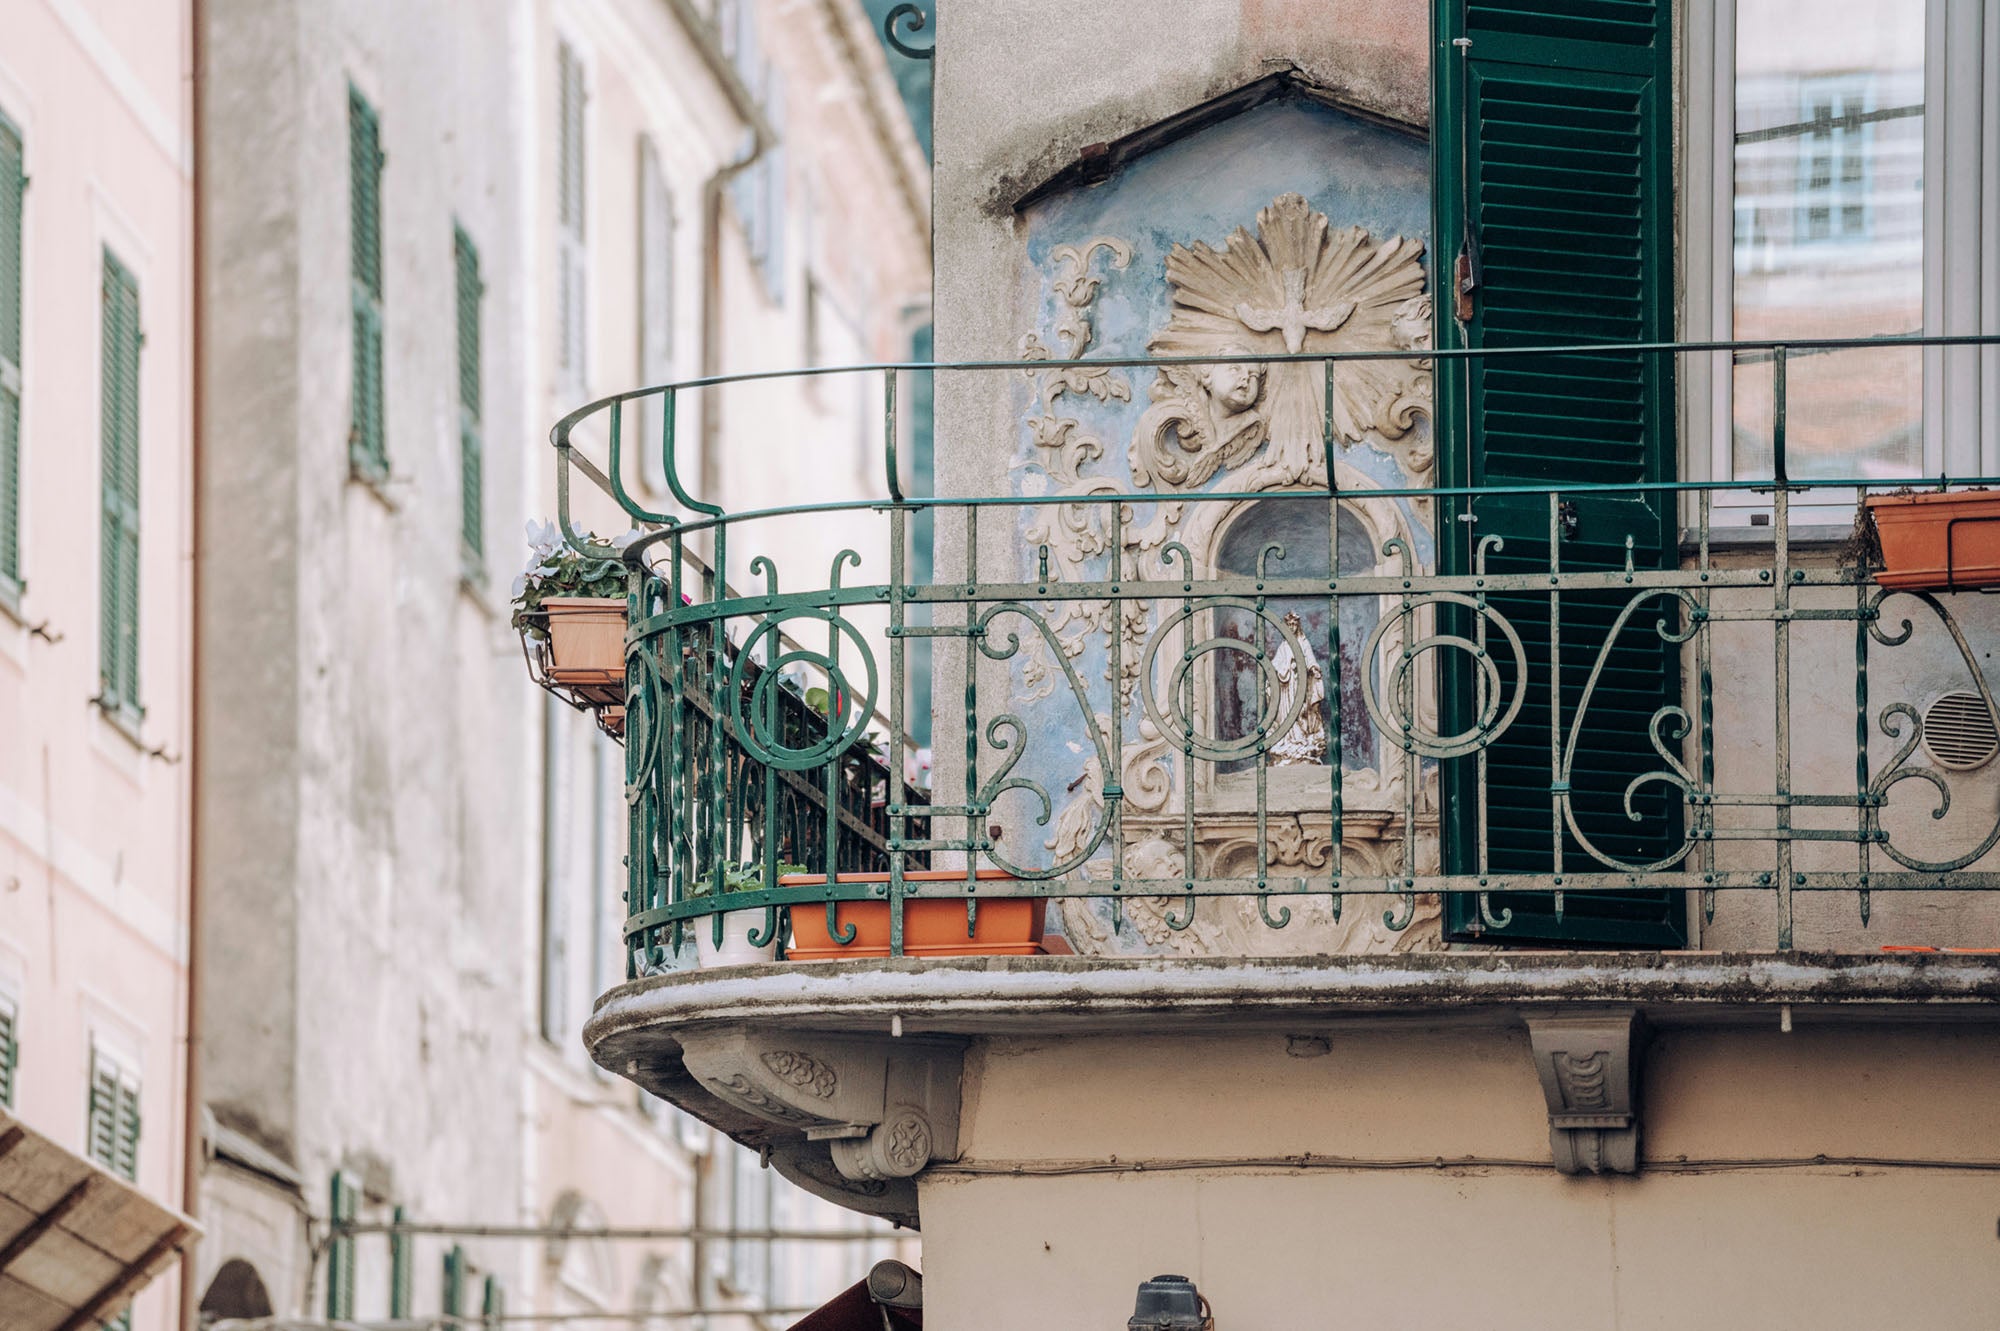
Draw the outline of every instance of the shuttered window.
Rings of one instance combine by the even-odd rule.
[[[454,226],[455,303],[460,436],[461,516],[461,555],[464,574],[475,581],[483,576],[483,439],[481,413],[482,379],[481,305],[484,291],[477,248],[462,227]]]
[[[441,1302],[441,1312],[448,1317],[462,1317],[466,1311],[464,1297],[469,1264],[466,1254],[461,1245],[454,1245],[444,1254]]]
[[[585,75],[581,61],[567,41],[558,46],[557,202],[558,224],[557,282],[558,366],[564,391],[579,394],[586,385],[588,289],[585,202],[586,198]]]
[[[331,1238],[328,1245],[326,1307],[329,1320],[345,1319],[354,1317],[356,1277],[356,1238],[349,1235]],[[332,1223],[349,1222],[355,1220],[360,1190],[357,1180],[345,1171],[337,1171],[332,1176],[329,1189],[329,1218]]]
[[[377,113],[359,91],[349,86],[351,271],[353,355],[350,443],[350,463],[356,475],[373,482],[387,479],[385,416],[381,175],[384,164]]]
[[[506,1304],[504,1289],[498,1277],[490,1274],[484,1277],[482,1304],[482,1324],[491,1331],[497,1331],[504,1323]]]
[[[142,340],[137,280],[108,249],[103,254],[102,282],[100,411],[101,451],[100,631],[100,704],[108,715],[134,726],[144,714],[139,702],[140,512],[140,355]]]
[[[25,179],[23,138],[16,126],[0,114],[0,603],[16,604],[23,589],[21,549],[21,413]]]
[[[395,1319],[409,1318],[413,1313],[414,1247],[413,1235],[398,1230],[392,1236],[390,1242],[391,1268],[390,1297],[390,1318]],[[404,1207],[394,1207],[392,1217],[393,1223],[400,1225],[406,1220]]]
[[[0,1108],[12,1108],[15,1102],[16,1086],[16,1072],[19,1057],[18,1034],[18,1009],[12,1000],[0,996]]]
[[[91,1159],[128,1181],[136,1180],[141,1121],[140,1106],[140,1083],[137,1073],[97,1046],[93,1044],[88,1107],[87,1150]]]
[[[1672,51],[1668,0],[1438,0],[1434,133],[1441,345],[1498,348],[1668,340],[1672,335]],[[1632,353],[1440,362],[1439,424],[1446,483],[1490,486],[1674,480],[1672,358]],[[1486,754],[1486,865],[1478,862],[1478,764],[1471,756],[1444,764],[1447,869],[1455,872],[1552,873],[1557,841],[1551,737],[1566,742],[1594,663],[1628,597],[1615,591],[1493,595],[1489,602],[1519,630],[1530,661],[1526,707]],[[1662,643],[1648,612],[1615,639],[1578,737],[1568,796],[1582,830],[1605,853],[1642,863],[1680,845],[1680,803],[1662,782],[1639,786],[1625,815],[1627,785],[1659,764],[1648,739],[1652,714],[1679,699],[1678,651]],[[1676,893],[1494,894],[1494,914],[1513,913],[1504,929],[1482,924],[1475,900],[1450,901],[1446,923],[1454,936],[1503,941],[1670,946],[1684,941],[1684,908]],[[1628,545],[1636,567],[1659,567],[1676,557],[1673,497],[1652,492],[1575,497],[1562,516],[1557,554],[1565,571],[1623,567]],[[1440,561],[1447,573],[1471,572],[1475,541],[1503,538],[1485,564],[1491,572],[1547,572],[1552,520],[1546,495],[1487,495],[1440,513]],[[1479,686],[1462,659],[1440,666],[1447,733],[1471,725]],[[1570,874],[1604,870],[1565,829],[1561,865]],[[1551,690],[1551,649],[1560,622],[1560,689]]]

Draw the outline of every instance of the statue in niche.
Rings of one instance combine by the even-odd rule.
[[[1203,243],[1173,247],[1165,267],[1174,295],[1169,324],[1147,344],[1150,352],[1165,357],[1353,351],[1413,346],[1428,334],[1414,325],[1428,317],[1421,242],[1398,237],[1380,242],[1358,227],[1336,229],[1299,194],[1283,195],[1257,214],[1256,231],[1236,229],[1220,252]],[[1323,481],[1326,392],[1321,365],[1282,362],[1251,378],[1232,365],[1162,367],[1149,391],[1154,403],[1139,420],[1129,453],[1135,482],[1184,489],[1201,485],[1222,469],[1244,467],[1268,443],[1265,455],[1239,483],[1246,489]],[[1350,444],[1370,435],[1389,441],[1401,440],[1429,408],[1430,366],[1424,361],[1343,362],[1335,376],[1333,433]],[[1428,470],[1428,453],[1412,471]]]
[[[1325,710],[1326,679],[1297,611],[1289,611],[1284,618],[1285,625],[1298,640],[1301,651],[1295,655],[1289,639],[1281,641],[1272,662],[1280,693],[1275,715],[1282,717],[1290,714],[1303,690],[1305,700],[1291,729],[1270,748],[1272,766],[1321,765],[1327,761],[1328,745]]]

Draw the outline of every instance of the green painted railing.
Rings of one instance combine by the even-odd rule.
[[[722,941],[725,914],[749,911],[748,942],[783,945],[788,913],[821,912],[831,933],[839,902],[886,901],[897,954],[913,899],[962,901],[970,934],[983,901],[1099,898],[1113,932],[1142,912],[1153,943],[1191,928],[1204,898],[1241,898],[1267,930],[1284,931],[1302,901],[1336,924],[1355,897],[1379,898],[1381,929],[1405,930],[1435,893],[1466,893],[1473,935],[1505,942],[1512,903],[1543,893],[1558,920],[1588,896],[1681,891],[1703,920],[1731,893],[1769,897],[1776,947],[1794,946],[1794,902],[1803,894],[1844,894],[1864,927],[1880,894],[2000,891],[2000,873],[1977,867],[2000,840],[2000,814],[1985,806],[1945,844],[1909,831],[1911,799],[1934,821],[1952,809],[1952,780],[1919,757],[1926,738],[1917,701],[1870,691],[1897,650],[1925,638],[1997,730],[2000,714],[1952,599],[1876,585],[1863,541],[1846,561],[1800,551],[1797,527],[1886,491],[2000,484],[1994,477],[1794,477],[1786,452],[1788,359],[1871,348],[1997,348],[1991,337],[1663,344],[1205,358],[1199,364],[1308,362],[1334,386],[1353,361],[1619,355],[1769,362],[1773,394],[1770,478],[1708,482],[1343,488],[1329,409],[1321,488],[1158,490],[1108,482],[1041,494],[921,497],[905,493],[896,453],[899,384],[913,374],[1012,376],[1198,363],[1150,359],[909,364],[731,376],[622,393],[573,412],[555,427],[561,526],[572,541],[571,470],[585,471],[647,532],[624,553],[630,576],[626,735],[630,843],[626,933],[632,974],[668,966],[695,927]],[[759,380],[835,374],[878,375],[883,386],[882,498],[729,514],[689,492],[676,465],[677,410],[691,392]],[[1679,663],[1679,694],[1629,728],[1630,774],[1608,784],[1586,749],[1602,740],[1600,677],[1635,634]],[[1174,538],[1204,508],[1255,503],[1316,509],[1324,551],[1265,545],[1251,567],[1225,568]],[[877,569],[846,548],[802,590],[762,552],[746,566],[756,587],[731,589],[718,572],[784,518],[840,523],[884,554]],[[1580,503],[1657,505],[1683,534],[1677,559],[1567,561]],[[1502,776],[1509,800],[1530,789],[1548,831],[1534,871],[1502,868],[1487,834]],[[634,406],[658,403],[656,447],[677,511],[651,511],[625,487]],[[1503,564],[1501,537],[1462,535],[1452,521],[1498,495],[1531,502],[1547,523]],[[930,643],[938,768],[927,790],[911,770],[908,701],[920,643]],[[1488,772],[1495,741],[1530,723],[1550,738],[1539,772]],[[912,577],[911,534],[920,513],[933,517],[943,573]],[[1745,706],[1770,670],[1768,731],[1747,737]],[[1431,537],[1467,541],[1463,571],[1438,572]],[[586,420],[609,447],[603,469],[583,458],[572,434]],[[1359,523],[1370,539],[1366,567],[1342,566],[1342,536]],[[857,792],[853,754],[887,754],[879,779]],[[1846,645],[1800,659],[1800,634],[1832,630]],[[1437,771],[1469,773],[1445,808],[1431,792]],[[828,876],[823,884],[780,886],[785,861]],[[1052,559],[1049,533],[1066,521],[1083,538]],[[1629,823],[1653,838],[1643,857],[1620,848]],[[1747,743],[1764,767],[1747,775],[1728,751]],[[1370,734],[1378,752],[1359,764],[1342,747]],[[1343,626],[1346,607],[1361,607],[1365,641]],[[953,870],[949,882],[908,878],[931,865]],[[1236,830],[1232,854],[1215,852],[1223,823]],[[940,450],[970,447],[945,426]],[[1467,696],[1436,699],[1440,677]],[[1024,453],[1018,438],[979,445]]]

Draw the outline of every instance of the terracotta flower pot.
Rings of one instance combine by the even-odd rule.
[[[555,597],[543,602],[549,633],[549,675],[551,682],[577,687],[622,687],[625,677],[626,601],[622,598]]]
[[[968,938],[965,895],[957,893],[951,896],[921,896],[904,902],[904,954],[915,957],[1039,955],[1042,951],[1046,901],[1040,898],[977,898],[976,928]],[[854,927],[853,941],[842,945],[829,933],[824,905],[796,905],[791,908],[793,939],[787,955],[797,961],[890,956],[890,914],[887,900],[836,902],[838,928]],[[913,871],[904,875],[906,881],[924,883],[964,882],[963,871]],[[820,873],[782,876],[779,886],[796,888],[820,886],[827,880]],[[888,882],[888,873],[839,874],[842,884]],[[978,881],[1009,881],[1012,877],[1001,870],[981,870]]]
[[[1881,586],[1906,589],[1961,590],[2000,584],[2000,491],[1969,491],[1869,496],[1865,503],[1879,537],[1885,568],[1874,576]]]

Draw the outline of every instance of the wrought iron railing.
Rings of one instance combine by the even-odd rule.
[[[1802,555],[1799,513],[1857,512],[1869,493],[2000,484],[1994,477],[1791,476],[1786,447],[1788,354],[1998,345],[1990,337],[1793,343],[1702,343],[1205,358],[1201,363],[1307,364],[1324,377],[1324,484],[1237,491],[1225,469],[1207,489],[1136,486],[1089,475],[976,497],[905,495],[897,460],[899,381],[913,375],[1069,375],[1072,394],[1106,372],[1196,363],[1131,359],[857,367],[801,372],[880,375],[884,384],[884,498],[729,514],[687,492],[675,464],[675,408],[688,391],[780,375],[747,375],[625,393],[574,412],[555,428],[564,530],[578,423],[601,418],[610,464],[597,476],[647,535],[630,547],[627,744],[630,839],[627,935],[634,974],[669,964],[693,921],[719,933],[723,912],[754,911],[753,942],[781,937],[788,912],[823,911],[831,933],[840,902],[886,901],[898,954],[909,902],[943,896],[964,903],[969,933],[982,902],[1020,897],[1098,905],[1059,912],[1075,946],[1188,952],[1187,938],[1240,939],[1197,924],[1204,902],[1235,897],[1258,930],[1353,928],[1356,897],[1383,947],[1448,896],[1462,905],[1462,936],[1502,942],[1517,910],[1588,915],[1593,903],[1658,892],[1712,923],[1719,899],[1756,895],[1781,950],[1795,946],[1794,902],[1809,894],[1846,896],[1861,927],[1884,894],[1995,892],[2000,799],[1968,812],[1962,777],[1926,759],[1925,721],[1914,697],[1877,695],[1907,682],[1898,651],[1948,663],[1982,724],[2000,729],[1976,645],[1948,597],[1876,584],[1867,547]],[[1335,384],[1359,362],[1513,357],[1754,358],[1772,365],[1769,477],[1745,480],[1358,485],[1336,465]],[[860,533],[811,588],[796,591],[762,552],[746,566],[762,587],[733,592],[713,573],[775,523],[804,516]],[[926,794],[904,772],[858,777],[854,754],[908,750],[910,684],[922,644],[931,644],[938,768]],[[678,510],[651,512],[624,485],[627,415],[642,398],[659,403],[661,461]],[[1587,528],[1621,504],[1665,523],[1669,549],[1595,541]],[[920,513],[935,520],[939,573],[915,578],[910,541]],[[1632,685],[1631,661],[1659,661],[1663,695]],[[787,859],[827,876],[803,887],[776,881]],[[1516,523],[1504,534],[1477,530],[1504,507]],[[907,877],[933,865],[955,872],[948,883]],[[875,547],[880,568],[864,568],[852,545]]]

